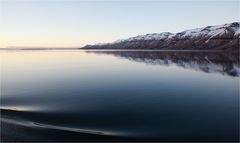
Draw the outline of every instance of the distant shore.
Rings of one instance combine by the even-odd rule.
[[[175,49],[92,49],[76,48],[0,48],[0,51],[40,51],[57,50],[75,50],[92,51],[154,51],[171,52],[238,52],[240,51],[236,51],[220,50],[198,50],[200,49],[192,50]]]

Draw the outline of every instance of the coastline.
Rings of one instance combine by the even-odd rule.
[[[103,49],[93,49],[77,48],[26,48],[22,49],[16,48],[0,48],[0,51],[58,51],[65,50],[63,51],[72,50],[89,51],[148,51],[165,52],[230,52],[228,53],[236,52],[240,52],[238,49],[238,51],[236,50],[232,51],[234,50],[204,50],[197,49],[191,50],[175,49]]]

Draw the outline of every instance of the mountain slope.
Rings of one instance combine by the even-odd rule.
[[[87,45],[82,48],[87,49],[155,49],[188,50],[231,50],[238,51],[239,49],[240,29],[239,31],[240,21],[232,23],[221,25],[210,26],[188,30],[174,34],[169,32],[157,33],[142,35],[137,36],[126,39],[118,40],[112,43],[108,43],[92,45]]]

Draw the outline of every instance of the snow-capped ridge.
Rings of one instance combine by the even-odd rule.
[[[139,35],[139,36],[132,37],[125,39],[118,40],[112,43],[116,43],[127,42],[132,41],[147,40],[163,40],[168,38],[173,35],[175,34],[168,32],[163,32],[161,33],[155,33],[143,35]]]
[[[219,37],[225,35],[233,34],[234,35],[238,35],[236,34],[239,29],[240,25],[240,22],[233,22],[235,23],[230,23],[222,25],[209,26],[205,27],[192,29],[177,33],[176,35],[180,36],[182,38],[190,37],[192,38],[202,36],[204,36],[208,38],[213,38],[219,36]]]
[[[218,36],[229,35],[233,34],[235,36],[240,35],[240,29],[239,31],[240,23],[240,22],[233,22],[235,23],[231,23],[222,25],[208,26],[200,28],[191,29],[183,31],[184,32],[174,33],[176,34],[168,32],[159,33],[155,33],[143,35],[132,37],[125,39],[118,40],[112,43],[117,43],[134,41],[147,40],[165,40],[173,37],[184,38],[195,38],[201,36],[201,37],[204,36],[208,38],[213,38]]]
[[[239,51],[240,27],[240,22],[235,22],[233,23],[228,23],[228,24],[208,26],[200,28],[191,29],[176,33],[165,32],[161,33],[156,33],[141,35],[124,39],[123,39],[108,43],[100,43],[93,45],[87,45],[82,48],[89,49],[169,49],[200,50],[208,50],[212,49],[217,50],[232,50]]]

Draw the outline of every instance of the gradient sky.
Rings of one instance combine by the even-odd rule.
[[[47,47],[79,47],[88,44],[94,44],[100,42],[111,42],[120,39],[147,33],[174,32],[179,32],[188,29],[206,26],[209,25],[215,25],[239,21],[240,17],[240,4],[239,0],[212,1],[208,0],[199,1],[191,0],[185,1],[175,0],[165,1],[161,0],[155,1],[96,1],[70,0],[0,0],[0,47],[22,46]]]

